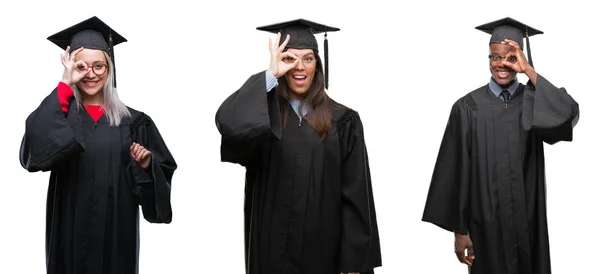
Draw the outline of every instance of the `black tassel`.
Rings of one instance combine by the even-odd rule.
[[[110,31],[109,36],[109,53],[112,60],[113,66],[113,87],[117,88],[116,87],[116,69],[115,62],[114,51],[113,46],[114,48],[112,34]]]
[[[527,46],[527,51],[528,57],[527,55],[528,61],[529,63],[532,68],[534,67],[531,55],[530,46],[530,42],[527,30],[526,30],[525,34]]]
[[[324,38],[324,59],[325,67],[324,65],[325,75],[325,88],[328,89],[329,76],[328,63],[328,45],[327,34],[325,31]]]

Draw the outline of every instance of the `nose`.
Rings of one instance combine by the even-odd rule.
[[[85,78],[94,78],[96,75],[93,70],[94,69],[90,69],[90,70],[85,76]]]
[[[301,70],[305,69],[304,68],[304,61],[301,59],[300,58],[296,66],[296,69]]]

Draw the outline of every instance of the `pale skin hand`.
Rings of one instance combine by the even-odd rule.
[[[501,44],[513,46],[513,51],[509,52],[503,62],[503,65],[512,69],[518,73],[525,73],[531,81],[534,86],[536,86],[537,77],[537,73],[534,68],[530,66],[526,59],[524,54],[519,45],[515,42],[506,38]],[[514,63],[506,61],[510,56],[515,56],[518,60]]]
[[[467,235],[463,235],[459,233],[455,232],[455,253],[457,257],[460,262],[469,265],[467,266],[472,266],[475,257],[474,253],[473,244],[469,236]],[[465,248],[467,251],[467,256],[465,256]]]
[[[299,61],[299,58],[295,55],[289,52],[283,52],[291,36],[287,35],[283,43],[279,46],[281,35],[281,33],[278,33],[275,43],[273,44],[271,39],[269,39],[269,49],[271,54],[271,58],[269,70],[276,78],[278,78],[284,75],[291,69],[295,67]],[[295,62],[288,64],[283,62],[283,58],[289,58],[287,57],[293,58]]]
[[[130,148],[131,153],[132,157],[134,157],[136,161],[142,168],[146,169],[148,168],[151,161],[151,152],[141,145],[134,142]]]
[[[92,69],[82,60],[75,62],[75,56],[84,49],[82,48],[78,49],[69,54],[70,46],[67,46],[66,50],[65,50],[64,54],[61,54],[61,62],[65,68],[63,76],[62,82],[70,86],[78,82],[88,74]],[[80,73],[76,68],[82,65],[86,70]]]

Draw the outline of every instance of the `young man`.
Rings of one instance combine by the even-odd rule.
[[[560,141],[571,141],[574,127],[577,123],[579,115],[578,105],[564,88],[557,88],[535,70],[528,50],[529,64],[522,51],[523,37],[527,38],[529,50],[529,36],[543,33],[509,17],[477,27],[477,29],[491,34],[489,64],[491,75],[489,83],[465,95],[453,105],[434,170],[422,220],[455,233],[455,252],[459,260],[469,266],[470,273],[503,274],[513,273],[526,274],[551,274],[546,212],[543,143],[554,144]],[[529,79],[526,85],[518,83],[517,73],[524,73]]]

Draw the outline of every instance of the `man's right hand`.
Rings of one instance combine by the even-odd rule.
[[[475,258],[474,254],[473,243],[468,235],[463,235],[459,233],[455,232],[455,253],[457,257],[460,262],[469,265],[467,266],[472,266],[473,262]],[[465,248],[467,250],[467,254],[465,257]]]

